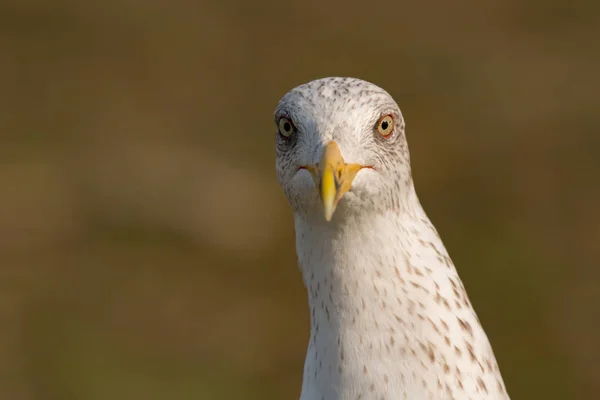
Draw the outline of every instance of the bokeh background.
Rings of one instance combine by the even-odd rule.
[[[356,76],[381,85],[396,98],[405,115],[418,194],[450,251],[491,340],[513,399],[592,399],[600,392],[600,158],[600,82],[600,6],[594,1],[503,1],[405,2],[243,1],[69,0],[1,0],[0,15],[0,400],[298,399],[309,324],[305,293],[296,263],[291,213],[275,179],[273,110],[281,95],[296,85],[325,76]]]

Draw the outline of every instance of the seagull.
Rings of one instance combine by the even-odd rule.
[[[300,400],[488,400],[509,399],[494,353],[449,255],[418,199],[412,177],[404,120],[398,105],[386,91],[361,79],[332,77],[312,81],[294,88],[282,97],[275,109],[277,178],[293,210],[298,262],[307,291],[310,314],[310,336],[304,367]]]

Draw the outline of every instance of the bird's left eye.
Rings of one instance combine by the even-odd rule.
[[[384,137],[388,137],[393,133],[394,127],[394,120],[392,116],[390,115],[385,115],[378,121],[377,128],[378,132]]]
[[[287,138],[291,136],[295,129],[293,123],[288,119],[283,117],[279,119],[278,125],[279,133],[283,136]]]

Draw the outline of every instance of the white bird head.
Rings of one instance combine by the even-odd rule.
[[[409,153],[405,133],[405,124],[399,107],[387,92],[373,84],[354,78],[324,78],[296,87],[282,97],[275,111],[274,118],[276,126],[276,163],[278,179],[295,213],[312,216],[318,214],[328,222],[334,217],[342,219],[351,215],[367,215],[373,212],[382,212],[403,207],[412,187]]]

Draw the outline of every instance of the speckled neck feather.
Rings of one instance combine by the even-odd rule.
[[[508,399],[493,352],[454,267],[434,228],[417,202],[412,212],[392,212],[344,221],[336,220],[331,224],[322,223],[322,215],[315,215],[314,220],[304,217],[295,217],[299,262],[308,294],[311,319],[311,336],[305,364],[302,400],[361,399]]]

